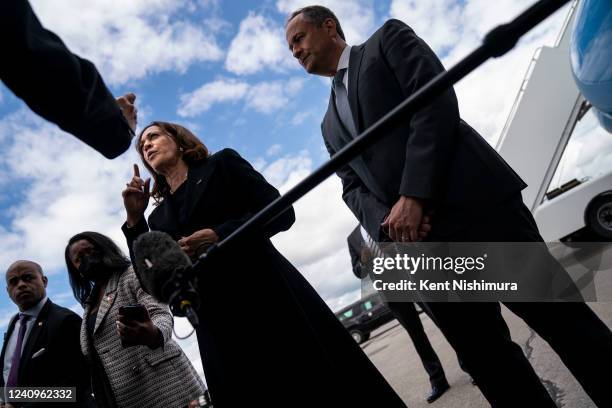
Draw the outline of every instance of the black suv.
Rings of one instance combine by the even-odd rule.
[[[338,318],[343,324],[357,343],[361,343],[369,339],[371,332],[382,325],[394,319],[392,312],[382,300],[378,294],[372,294],[342,309],[335,313]]]

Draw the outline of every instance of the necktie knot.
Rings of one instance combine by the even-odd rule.
[[[335,88],[336,90],[338,86],[343,86],[344,88],[344,84],[343,81],[344,75],[347,69],[343,67],[343,69],[338,70],[334,76],[333,81],[334,90]]]
[[[23,313],[19,313],[19,319],[20,323],[25,323],[31,317],[27,314]]]

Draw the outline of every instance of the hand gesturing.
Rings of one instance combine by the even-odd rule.
[[[145,181],[142,180],[140,176],[138,165],[134,164],[134,174],[132,180],[126,184],[127,188],[122,193],[124,204],[127,214],[127,223],[130,228],[137,223],[144,214],[149,202],[150,192],[150,177]]]

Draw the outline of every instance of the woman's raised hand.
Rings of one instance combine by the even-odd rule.
[[[132,180],[126,184],[126,188],[122,193],[124,204],[127,214],[127,223],[128,227],[131,227],[138,223],[143,216],[149,202],[150,192],[150,177],[145,181],[142,180],[140,176],[138,165],[134,163],[134,174]]]

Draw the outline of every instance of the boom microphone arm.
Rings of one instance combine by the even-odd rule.
[[[413,112],[425,106],[489,59],[500,57],[512,49],[523,35],[571,0],[540,0],[508,23],[496,27],[486,35],[481,45],[447,71],[440,74],[429,82],[353,140],[307,177],[282,196],[275,200],[247,221],[222,241],[214,245],[193,264],[188,273],[175,274],[175,282],[176,293],[171,304],[173,310],[182,310],[180,304],[188,297],[188,293],[180,294],[180,288],[187,288],[193,277],[204,271],[210,259],[245,235],[262,229],[302,197],[361,153],[390,134],[390,130],[394,128],[401,122],[408,112]]]

